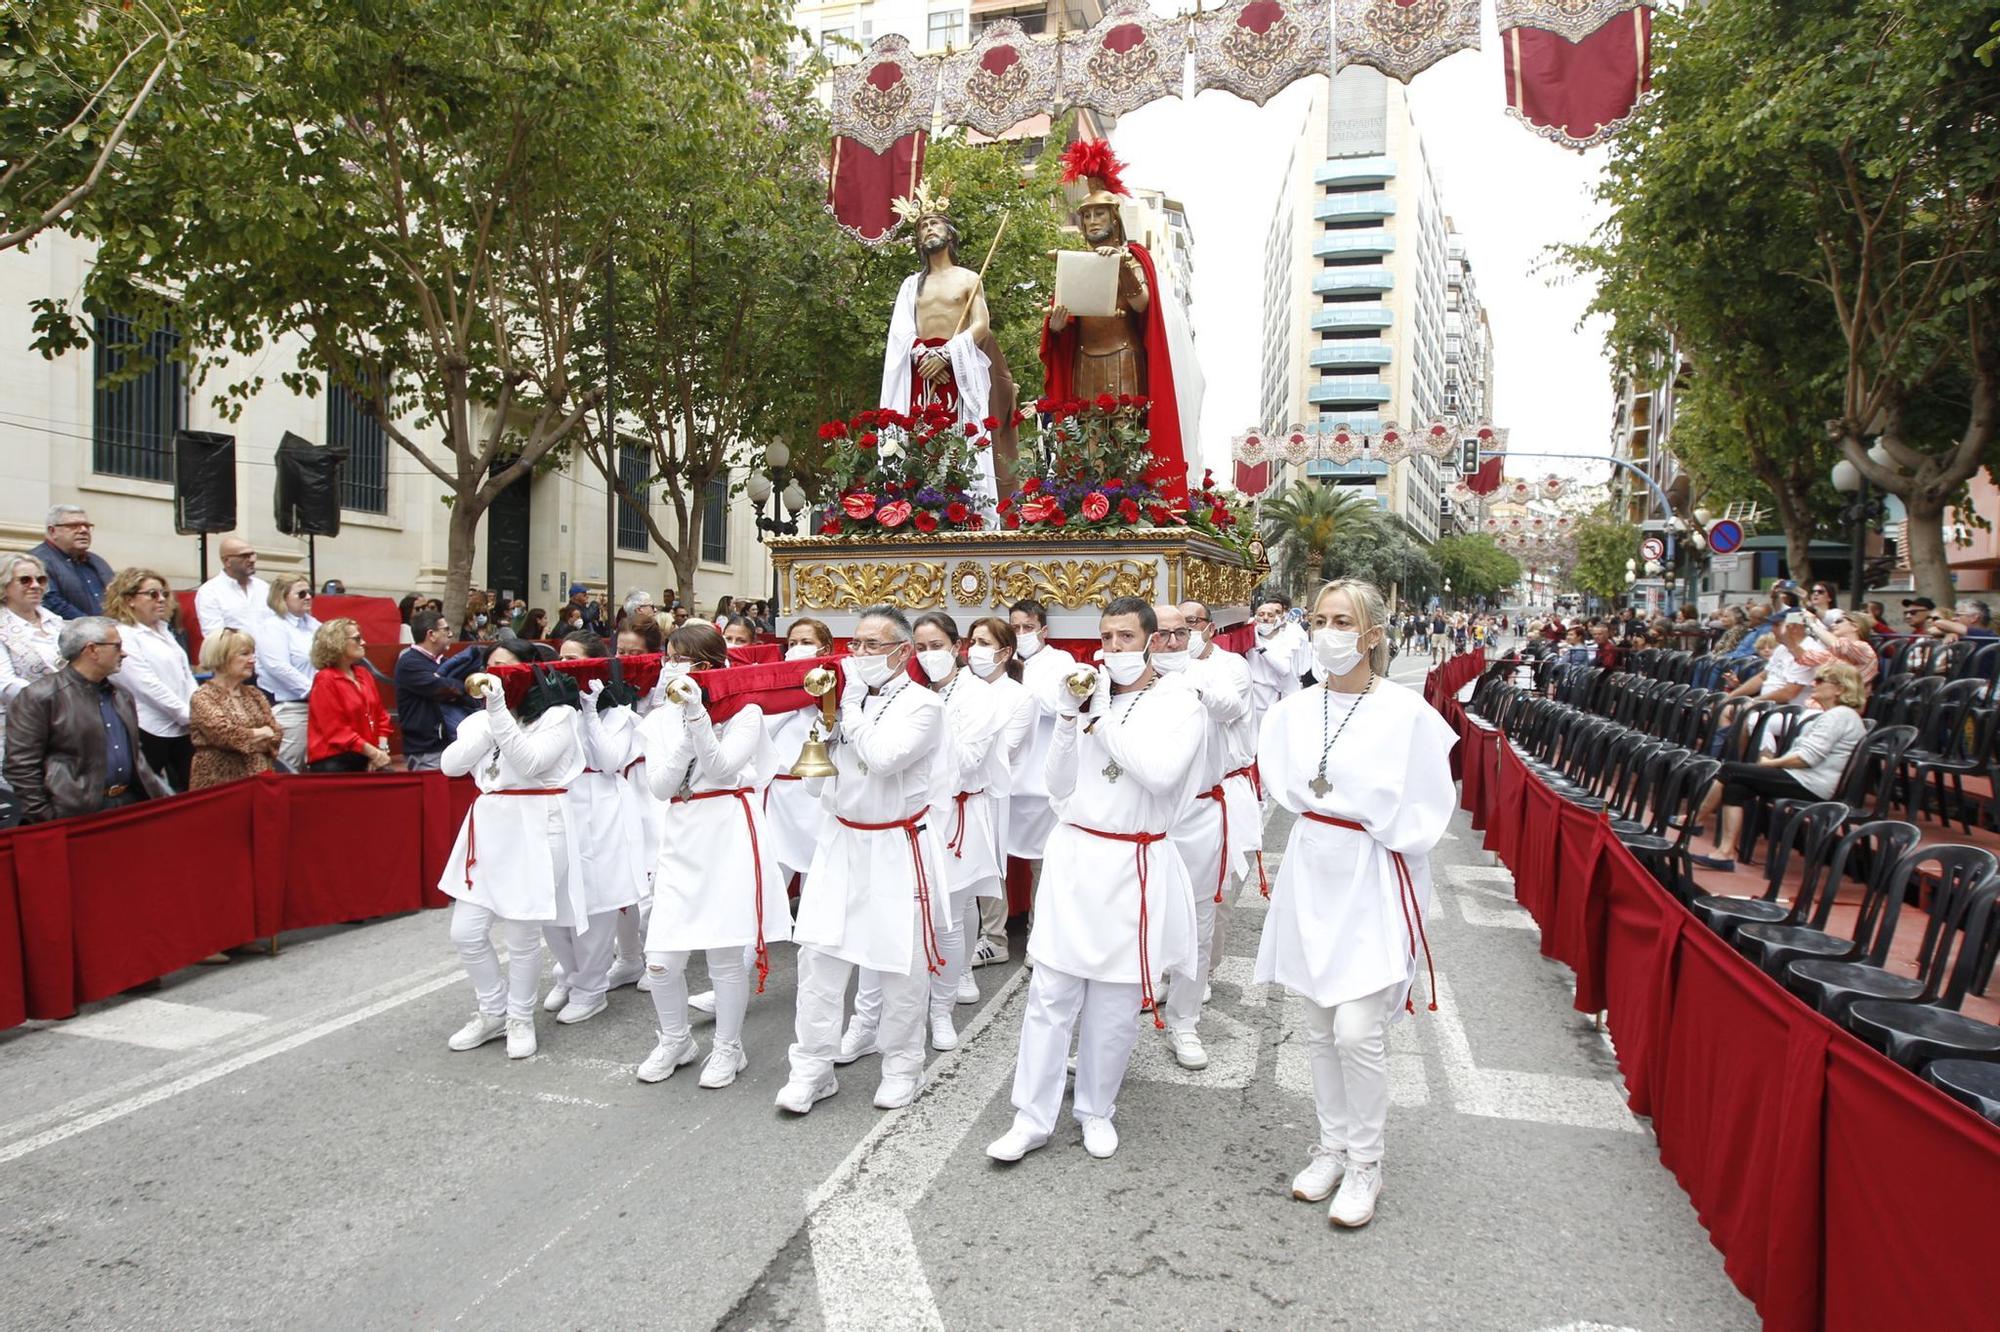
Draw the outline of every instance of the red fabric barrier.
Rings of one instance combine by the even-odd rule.
[[[1502,737],[1496,741],[1495,774],[1486,822],[1485,847],[1511,867],[1519,857],[1518,838],[1523,813],[1525,771],[1513,746]],[[1520,899],[1518,882],[1515,895]]]
[[[22,953],[14,863],[11,844],[0,842],[0,1031],[19,1024],[27,1017],[24,966]]]
[[[1564,802],[1561,807],[1555,881],[1553,955],[1570,967],[1576,977],[1575,1010],[1593,1015],[1604,1008],[1601,960],[1603,945],[1603,915],[1599,877],[1603,839],[1610,834],[1603,815]]]
[[[417,910],[424,905],[425,889],[435,884],[436,875],[425,878],[427,824],[431,811],[423,790],[449,784],[440,774],[386,773],[382,774],[316,775],[294,782],[265,778],[264,793],[274,807],[272,820],[288,830],[280,930],[294,930]],[[455,820],[444,840],[446,856],[458,824]]]
[[[747,648],[731,648],[732,667],[698,673],[712,721],[724,722],[743,708],[755,703],[767,713],[796,710],[817,703],[801,686],[806,673],[817,666],[831,666],[835,658],[817,658],[791,662],[782,661],[782,650],[756,644]],[[642,692],[649,691],[658,680],[663,654],[637,654],[618,658],[625,680]],[[548,663],[544,666],[576,677],[580,684],[609,677],[609,659],[595,658]],[[501,666],[492,672],[503,682],[510,705],[517,706],[531,683],[533,666]],[[742,664],[741,657],[774,654],[781,659],[757,664]]]
[[[1554,923],[1556,852],[1562,799],[1524,770],[1522,815],[1517,839],[1516,896],[1539,925],[1543,955],[1553,955],[1550,938]]]
[[[1496,740],[1496,733],[1474,725],[1469,718],[1462,718],[1459,728],[1460,743],[1459,749],[1464,755],[1461,776],[1461,807],[1469,812],[1472,828],[1477,831],[1485,829],[1486,797],[1485,789],[1490,763],[1490,751]]]

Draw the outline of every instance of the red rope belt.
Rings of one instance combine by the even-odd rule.
[[[739,801],[748,831],[755,872],[755,915],[756,929],[755,952],[757,975],[756,993],[763,994],[769,967],[769,956],[764,934],[764,884],[761,850],[749,799],[751,787],[701,791],[671,798],[671,805],[722,797],[734,797]]]
[[[1254,794],[1261,804],[1263,797],[1260,768],[1254,762],[1241,768],[1226,773],[1224,778],[1225,782],[1230,778],[1241,776],[1246,778],[1251,784]],[[1267,900],[1270,896],[1270,886],[1267,875],[1261,847],[1257,847],[1252,854],[1257,866],[1259,878],[1260,894]]]
[[[1164,1023],[1159,1014],[1154,991],[1149,953],[1149,910],[1148,901],[1149,879],[1149,846],[1165,839],[1166,833],[1144,832],[1123,833],[1100,830],[1071,822],[1067,825],[1087,834],[1106,840],[1134,845],[1139,895],[1138,924],[1138,951],[1141,976],[1141,994],[1142,1010],[1152,1012],[1156,1029],[1164,1029]]]
[[[961,791],[954,796],[955,814],[955,827],[952,836],[946,844],[955,857],[962,860],[966,825],[966,812],[967,802],[972,798],[985,794],[984,788],[978,791]]]
[[[945,961],[936,937],[935,924],[932,917],[931,892],[918,834],[922,826],[920,821],[928,810],[922,810],[903,819],[877,823],[856,822],[836,815],[837,822],[856,831],[878,832],[901,829],[906,837],[913,865],[927,970],[932,975],[941,974],[945,968]]]
[[[620,770],[620,775],[630,780],[636,769],[646,762],[644,757],[640,756],[632,760]]]
[[[768,814],[770,795],[776,783],[780,781],[798,781],[802,779],[795,775],[788,772],[778,772],[773,774],[769,783],[765,786],[762,798],[763,806]]]
[[[1406,860],[1401,852],[1391,852],[1398,879],[1399,903],[1402,907],[1410,958],[1413,963],[1420,940],[1423,949],[1430,985],[1429,1011],[1437,1011],[1434,967],[1422,917],[1422,910]],[[1319,823],[1367,833],[1363,825],[1350,820],[1321,814],[1309,810],[1303,812],[1303,817]],[[1406,996],[1406,1011],[1414,1012],[1413,1002]]]
[[[464,864],[465,887],[469,893],[472,889],[472,871],[476,861],[476,810],[479,798],[490,796],[560,796],[567,793],[567,788],[510,788],[481,792],[467,812],[466,833],[466,852]]]
[[[1223,902],[1229,862],[1229,822],[1223,786],[1219,784],[1208,790],[1198,793],[1196,799],[1208,798],[1216,801],[1221,827],[1221,859],[1213,901],[1218,904]]]

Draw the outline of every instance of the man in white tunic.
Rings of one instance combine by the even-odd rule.
[[[795,1042],[790,1051],[791,1078],[775,1099],[778,1107],[801,1115],[838,1090],[833,1061],[842,1052],[841,1019],[849,976],[856,965],[881,973],[882,1010],[874,1037],[883,1059],[875,1105],[886,1110],[908,1105],[921,1090],[926,1009],[931,976],[943,967],[936,939],[950,921],[943,837],[929,815],[934,755],[946,740],[946,719],[938,696],[909,677],[913,629],[896,607],[876,606],[861,612],[844,669],[839,718],[830,754],[838,774],[817,780],[832,817],[807,874],[792,938],[799,944]]]
[[[1192,967],[1171,977],[1165,1005],[1166,1028],[1176,1061],[1190,1071],[1206,1068],[1209,1061],[1197,1030],[1217,944],[1217,922],[1227,887],[1242,869],[1260,831],[1253,796],[1246,824],[1242,800],[1232,812],[1229,803],[1230,772],[1232,755],[1244,744],[1239,735],[1249,727],[1249,679],[1243,659],[1232,653],[1216,653],[1211,644],[1201,643],[1205,656],[1194,657],[1193,637],[1179,606],[1160,605],[1154,609],[1160,626],[1152,641],[1152,665],[1194,691],[1204,710],[1206,725],[1202,753],[1197,765],[1197,796],[1170,833],[1189,871],[1194,890],[1197,948]]]
[[[1063,681],[1078,665],[1069,651],[1048,645],[1047,608],[1038,600],[1024,599],[1013,603],[1009,616],[1022,666],[1021,684],[1034,703],[1034,719],[1014,772],[1006,819],[1006,854],[1013,863],[1008,866],[1010,882],[1018,873],[1032,876],[1034,863],[1039,862],[1056,821],[1049,794],[1047,756],[1056,727]],[[986,965],[1007,959],[1005,924],[1008,904],[1002,897],[982,920],[983,941],[975,951],[974,965]]]
[[[1312,664],[1312,651],[1306,635],[1288,618],[1293,605],[1285,594],[1266,590],[1256,594],[1253,610],[1255,641],[1246,655],[1252,686],[1253,717],[1259,722],[1275,703],[1297,691]]]
[[[439,763],[448,777],[472,775],[480,793],[468,810],[440,881],[440,890],[455,899],[449,934],[474,986],[479,1011],[448,1043],[453,1051],[471,1050],[505,1033],[509,1058],[528,1058],[536,1052],[535,1016],[543,926],[587,927],[588,918],[567,789],[584,768],[574,680],[552,674],[538,678],[522,701],[520,722],[506,708],[503,691],[496,686],[484,696],[483,710],[465,719]],[[490,934],[499,926],[511,955],[503,978]]]
[[[1152,999],[1155,976],[1190,967],[1196,952],[1193,892],[1186,867],[1169,836],[1195,798],[1206,720],[1195,691],[1164,681],[1148,662],[1147,646],[1159,626],[1153,608],[1142,599],[1127,597],[1110,601],[1099,621],[1104,663],[1086,700],[1064,686],[1047,775],[1060,821],[1049,839],[1028,948],[1034,970],[1023,1020],[1012,1101],[1018,1112],[1010,1130],[986,1149],[995,1160],[1013,1161],[1047,1143],[1060,1110],[1071,1031],[1081,1017],[1073,1109],[1088,1153],[1103,1159],[1116,1151],[1115,1100],[1137,1037],[1137,1014]]]

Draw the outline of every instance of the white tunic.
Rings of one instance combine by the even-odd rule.
[[[805,783],[788,775],[821,716],[817,703],[812,707],[767,715],[766,726],[778,765],[764,792],[764,807],[773,844],[766,857],[775,861],[783,875],[806,872],[826,824],[825,807],[819,798],[806,790]]]
[[[651,797],[667,801],[646,944],[648,952],[675,952],[783,941],[792,934],[784,882],[771,856],[770,838],[758,792],[760,773],[771,761],[763,712],[755,706],[745,707],[720,726],[710,723],[706,710],[663,704],[648,715],[638,727]]]
[[[1005,896],[1005,862],[1009,854],[1012,799],[1015,781],[1037,723],[1038,709],[1033,699],[1021,684],[1003,672],[985,681],[1003,718],[1001,728],[989,755],[985,786],[992,799],[996,863],[1001,867],[1002,883],[995,888],[994,896]]]
[[[504,919],[543,922],[585,930],[588,921],[576,830],[572,827],[566,789],[584,767],[576,708],[553,707],[524,729],[504,707],[489,706],[467,717],[439,761],[446,776],[472,775],[482,793],[468,809],[438,886],[443,893],[488,909]],[[484,794],[511,791],[549,791],[555,794]]]
[[[634,805],[623,771],[637,754],[635,723],[630,707],[616,707],[600,713],[592,699],[585,697],[579,717],[586,767],[570,785],[571,819],[580,836],[578,858],[584,873],[586,904],[592,916],[634,905],[646,895],[648,878],[646,823],[642,806]]]
[[[961,667],[950,681],[936,692],[945,706],[949,742],[938,751],[932,773],[932,802],[946,846],[946,869],[952,892],[981,888],[977,895],[997,897],[1001,894],[1005,863],[998,856],[994,809],[997,801],[989,785],[993,754],[1007,720],[995,690],[967,669]]]
[[[1039,881],[1028,951],[1034,962],[1086,980],[1147,985],[1163,973],[1192,967],[1196,949],[1193,888],[1181,857],[1169,838],[1140,845],[1092,833],[1165,834],[1179,823],[1195,797],[1204,742],[1205,717],[1194,691],[1173,677],[1163,677],[1149,689],[1113,698],[1110,713],[1089,730],[1091,718],[1059,722],[1049,753],[1048,779],[1060,821],[1050,837]],[[1142,909],[1147,923],[1142,974],[1140,924]],[[1142,903],[1140,865],[1146,878]]]
[[[1214,898],[1225,877],[1241,873],[1260,843],[1261,815],[1247,775],[1229,776],[1249,763],[1238,759],[1250,728],[1250,685],[1247,664],[1234,653],[1212,648],[1206,658],[1191,659],[1179,679],[1196,693],[1202,704],[1206,721],[1204,750],[1197,782],[1198,797],[1172,833],[1198,891]],[[1226,846],[1228,863],[1221,861]]]
[[[1023,686],[1035,706],[1035,720],[1014,769],[1009,808],[1007,854],[1027,860],[1041,859],[1056,818],[1051,809],[1047,779],[1047,756],[1055,729],[1058,693],[1066,677],[1078,668],[1076,660],[1065,650],[1045,646],[1033,656],[1023,659]]]
[[[1255,718],[1260,724],[1267,711],[1281,700],[1299,690],[1301,676],[1309,670],[1313,661],[1309,639],[1298,626],[1286,621],[1269,638],[1257,637],[1245,655],[1253,688],[1252,697]]]
[[[1443,836],[1457,802],[1447,759],[1456,735],[1419,694],[1380,678],[1368,695],[1342,695],[1319,688],[1302,691],[1273,708],[1262,724],[1258,760],[1268,795],[1294,813],[1313,812],[1361,823],[1365,832],[1300,818],[1292,829],[1260,942],[1254,979],[1283,985],[1324,1008],[1394,987],[1393,1006],[1402,1007],[1423,950],[1422,924],[1431,894],[1430,851]],[[1326,795],[1311,790],[1324,750],[1323,734],[1338,728],[1357,698],[1364,700],[1328,755]],[[1399,880],[1394,853],[1402,854],[1411,880],[1408,891]]]
[[[922,865],[932,930],[949,929],[950,921],[943,835],[929,814],[931,764],[946,735],[945,711],[937,696],[904,675],[858,704],[842,704],[835,745],[829,750],[838,775],[807,783],[824,800],[830,817],[807,874],[792,935],[795,941],[859,966],[905,976],[928,967],[915,945],[920,888],[917,866]],[[900,822],[906,825],[876,831],[847,825]],[[914,859],[907,826],[916,830]]]

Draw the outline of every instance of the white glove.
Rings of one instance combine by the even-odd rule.
[[[488,690],[482,697],[482,702],[485,710],[488,714],[506,712],[505,687],[495,687]]]
[[[851,656],[841,659],[842,675],[842,689],[840,699],[840,705],[843,710],[850,707],[860,707],[868,693],[868,687],[859,679],[857,658]]]
[[[685,717],[690,720],[706,720],[707,712],[704,697],[698,685],[681,706]]]
[[[1069,689],[1066,678],[1057,682],[1054,698],[1056,716],[1072,719],[1078,715],[1086,699],[1080,698]]]
[[[1095,718],[1101,718],[1109,714],[1111,697],[1111,680],[1109,670],[1100,666],[1096,672],[1096,687],[1089,700],[1089,712]]]
[[[582,691],[584,700],[594,704],[599,697],[604,692],[606,685],[606,681],[600,678],[591,680],[586,683]]]

